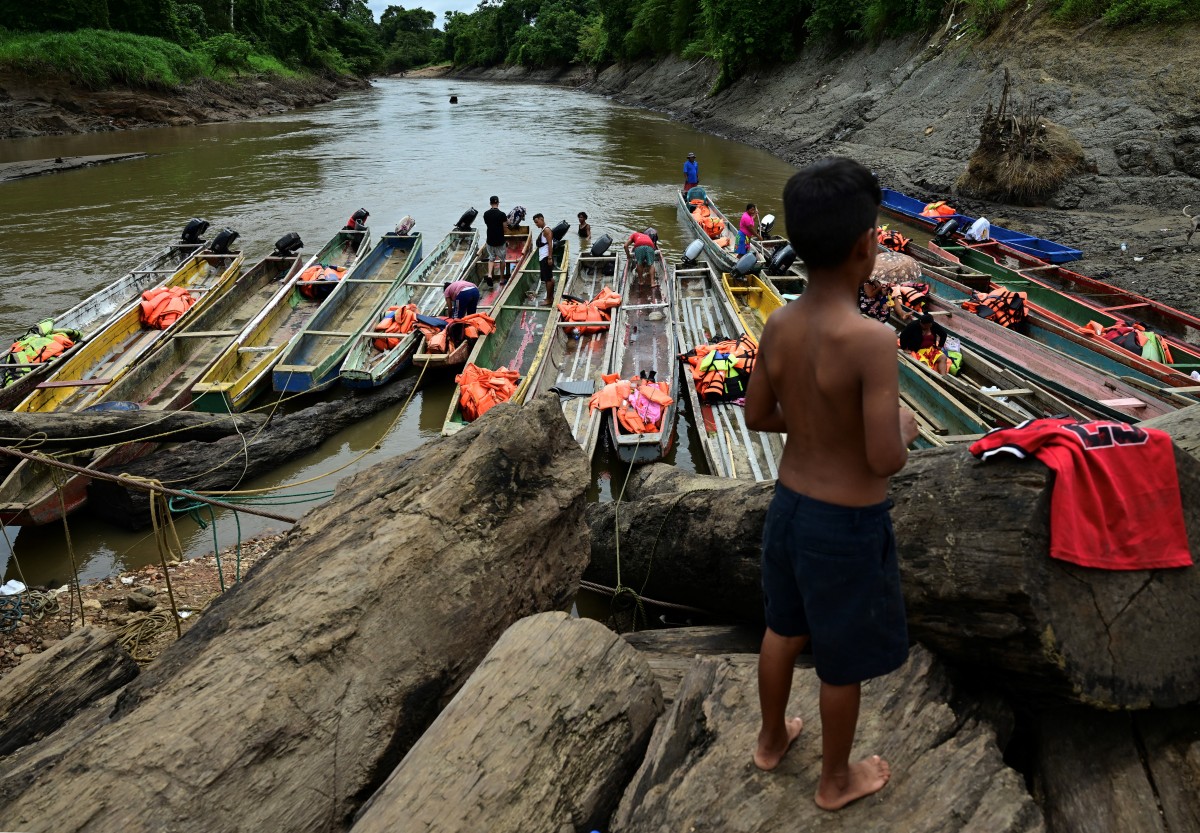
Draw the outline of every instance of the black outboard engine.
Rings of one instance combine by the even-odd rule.
[[[953,236],[959,227],[959,222],[953,218],[949,218],[939,223],[934,229],[934,243],[942,244],[950,242]]]
[[[607,253],[613,242],[612,238],[609,234],[604,234],[593,242],[589,253],[591,257],[602,257]]]
[[[758,271],[757,266],[757,257],[755,253],[749,252],[741,257],[730,272],[733,277],[741,278]]]
[[[298,233],[294,232],[289,232],[275,242],[271,257],[287,257],[296,255],[302,249],[304,244]]]
[[[474,222],[478,215],[478,211],[473,207],[462,214],[457,222],[454,226],[454,230],[459,231],[470,231]]]
[[[685,268],[689,268],[696,265],[703,252],[703,242],[697,238],[689,244],[683,253],[680,265]]]
[[[366,221],[371,213],[362,207],[352,214],[344,228],[346,230],[360,230],[366,227]]]
[[[559,220],[561,221],[552,228],[552,238],[556,243],[561,241],[562,239],[570,229],[570,224],[565,220]]]
[[[790,267],[795,261],[797,257],[796,253],[790,243],[776,248],[767,261],[766,266],[766,271],[768,275],[780,276],[787,274]]]
[[[209,227],[209,223],[203,219],[197,218],[192,218],[186,225],[182,233],[181,238],[182,242],[193,244],[200,244],[204,242],[201,237]]]
[[[211,253],[218,254],[230,254],[230,248],[239,236],[239,233],[229,228],[223,228],[214,238],[208,248]]]

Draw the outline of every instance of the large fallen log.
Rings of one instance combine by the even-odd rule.
[[[166,478],[176,487],[199,491],[219,491],[236,489],[239,484],[276,469],[285,462],[313,450],[340,431],[374,414],[407,400],[413,391],[414,380],[405,380],[362,395],[355,395],[316,404],[289,415],[274,418],[264,429],[247,437],[231,436],[213,443],[187,443],[106,471],[142,478]],[[151,526],[149,496],[145,491],[106,481],[94,480],[88,486],[88,511],[95,516],[136,531]]]
[[[26,660],[6,674],[0,695],[0,756],[9,754],[31,742],[56,730],[82,708],[116,690],[138,675],[137,662],[119,645],[115,633],[89,626],[72,632],[49,649]]]
[[[33,444],[67,450],[88,449],[128,442],[143,441],[166,435],[172,441],[193,441],[207,443],[235,434],[252,434],[266,422],[266,416],[261,414],[218,415],[187,412],[165,412],[148,410],[63,413],[22,413],[0,410],[0,445],[11,446],[19,445],[26,450]]]
[[[1175,444],[1195,457],[1200,457],[1200,405],[1194,405],[1186,408],[1141,422],[1141,427],[1156,428],[1170,434]]]
[[[672,708],[658,721],[643,763],[625,793],[608,829],[612,831],[714,831],[756,833],[820,831],[824,833],[865,833],[983,831],[990,833],[1021,833],[1044,830],[1041,814],[1016,772],[1006,767],[989,725],[958,714],[949,706],[953,692],[938,661],[919,646],[902,670],[864,685],[855,749],[858,756],[881,754],[892,765],[892,779],[881,792],[831,815],[813,803],[820,769],[819,683],[813,673],[797,671],[788,712],[805,718],[805,730],[774,773],[759,772],[751,762],[759,727],[755,655],[698,659],[683,681]]]
[[[1083,569],[1048,557],[1051,472],[1036,460],[980,463],[963,450],[950,448],[913,453],[905,470],[893,478],[894,519],[911,636],[956,663],[974,669],[1017,693],[1110,708],[1167,707],[1200,701],[1200,617],[1181,614],[1200,607],[1200,569],[1118,572]],[[721,490],[648,494],[619,508],[620,571],[623,583],[652,598],[692,605],[740,618],[761,621],[759,550],[763,523],[772,488],[769,484],[732,484]],[[609,504],[591,506],[592,558],[585,579],[614,586],[617,576],[617,508]],[[1177,450],[1176,461],[1188,534],[1194,550],[1200,547],[1200,461]]]
[[[509,624],[535,612],[563,608],[577,588],[588,546],[582,512],[589,465],[571,435],[556,398],[552,394],[524,407],[498,405],[474,426],[343,481],[333,499],[308,513],[276,547],[276,553],[216,601],[200,621],[124,689],[102,722],[84,725],[79,719],[0,763],[0,829],[39,831],[316,831],[345,830],[362,802],[381,784]]]
[[[648,665],[638,652],[598,622],[549,613],[519,621],[506,631],[461,690],[363,809],[351,833],[381,833],[400,830],[512,833],[533,831],[588,830],[605,824],[640,759],[664,701]]]

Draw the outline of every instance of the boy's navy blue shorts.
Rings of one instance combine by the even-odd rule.
[[[764,526],[762,577],[766,623],[773,632],[786,637],[810,635],[817,676],[832,685],[848,685],[886,674],[902,666],[908,657],[908,637],[894,535],[889,512],[891,502],[856,508],[834,505],[803,496],[777,483]]]

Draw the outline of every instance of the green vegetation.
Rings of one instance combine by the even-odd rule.
[[[1075,21],[1094,19],[1100,16],[1109,26],[1125,26],[1137,24],[1164,24],[1200,20],[1200,0],[1053,0],[1056,13],[1062,18]]]
[[[160,39],[121,32],[85,29],[74,32],[21,34],[0,30],[0,65],[32,74],[56,73],[64,75],[87,88],[100,89],[117,84],[160,89],[174,87],[205,73],[206,67],[203,57],[178,45]]]

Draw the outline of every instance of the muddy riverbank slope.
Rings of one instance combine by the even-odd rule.
[[[567,83],[665,112],[705,130],[763,147],[798,165],[831,154],[849,155],[876,169],[884,183],[924,199],[949,196],[977,143],[980,120],[988,105],[997,103],[1007,67],[1019,100],[1035,99],[1047,118],[1066,127],[1083,146],[1090,170],[1073,177],[1041,207],[1021,208],[958,198],[952,204],[1014,228],[1026,229],[1086,251],[1077,269],[1200,314],[1200,232],[1185,246],[1188,222],[1180,213],[1189,202],[1192,214],[1200,210],[1200,64],[1196,60],[1200,26],[1111,31],[1100,24],[1078,27],[1057,23],[1036,3],[1012,16],[984,39],[964,20],[929,36],[900,39],[851,50],[808,49],[792,64],[762,68],[715,96],[708,95],[717,74],[713,64],[675,59],[605,69],[597,73],[532,73],[510,68],[462,74],[466,77]]]
[[[88,90],[54,77],[36,77],[3,71],[0,75],[0,138],[18,138],[168,125],[185,126],[208,122],[230,121],[282,112],[335,100],[342,91],[367,86],[362,79],[343,78],[255,76],[224,83],[203,78],[172,91],[155,91],[120,87],[98,91]]]

